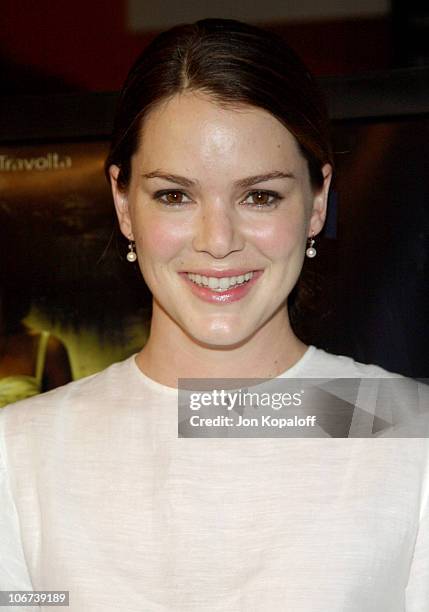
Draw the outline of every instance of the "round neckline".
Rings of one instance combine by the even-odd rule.
[[[134,373],[138,376],[140,381],[144,381],[148,387],[157,392],[167,393],[171,395],[176,395],[178,391],[178,388],[165,385],[151,378],[140,369],[136,361],[138,353],[134,353],[128,360]],[[297,373],[313,355],[317,348],[313,345],[309,345],[305,352],[295,364],[277,376],[276,378],[289,378],[294,377]]]

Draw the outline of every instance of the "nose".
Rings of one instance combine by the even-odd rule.
[[[218,259],[224,258],[229,254],[233,252],[242,250],[244,246],[244,236],[240,227],[240,221],[234,211],[222,203],[217,202],[202,207],[197,218],[194,232],[193,245],[194,249],[199,252],[205,252]]]

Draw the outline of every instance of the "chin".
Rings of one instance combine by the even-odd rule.
[[[202,346],[215,349],[233,349],[245,344],[256,331],[254,330],[243,329],[239,324],[235,326],[227,325],[223,322],[222,324],[208,326],[190,329],[186,327],[185,331],[193,341]]]

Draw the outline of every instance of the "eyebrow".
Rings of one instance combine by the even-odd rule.
[[[236,186],[243,188],[249,187],[255,184],[279,178],[290,178],[294,179],[295,177],[291,172],[274,171],[269,173],[247,177],[234,182]],[[159,170],[156,170],[142,175],[142,178],[150,179],[155,178],[160,178],[167,181],[187,187],[195,186],[198,182],[182,176],[163,172]]]

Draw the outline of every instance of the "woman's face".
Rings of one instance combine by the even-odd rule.
[[[323,167],[325,186],[316,194],[311,187],[307,164],[290,132],[269,113],[256,107],[242,106],[235,109],[222,107],[203,94],[187,92],[176,96],[152,110],[144,121],[139,148],[132,160],[131,180],[127,192],[119,192],[116,186],[117,167],[111,168],[114,198],[122,231],[126,237],[135,240],[140,268],[154,298],[154,313],[159,309],[170,325],[177,326],[198,343],[219,347],[242,344],[265,326],[273,326],[273,330],[287,318],[286,299],[297,281],[302,265],[308,235],[319,232],[323,225],[330,177],[330,166]]]

